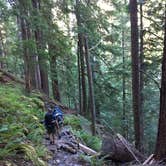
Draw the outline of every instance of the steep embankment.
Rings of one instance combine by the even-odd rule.
[[[36,97],[36,93],[28,97],[24,95],[20,87],[16,86],[12,84],[4,85],[1,84],[0,89],[0,125],[1,123],[0,130],[0,165],[11,165],[8,163],[13,163],[17,165],[45,165],[44,159],[45,161],[49,155],[46,147],[42,145],[43,135],[45,131],[43,125],[39,122],[43,117],[44,112],[43,111],[43,106],[44,106],[42,101]]]
[[[57,140],[56,145],[50,146],[48,140],[44,139],[45,135],[45,130],[43,124],[40,123],[43,119],[45,113],[44,108],[44,101],[46,100],[51,104],[55,104],[53,100],[49,100],[41,95],[40,93],[32,93],[31,95],[27,95],[24,90],[22,86],[23,82],[17,79],[13,76],[7,73],[0,71],[0,165],[6,166],[10,165],[25,166],[40,166],[51,165],[49,166],[57,165],[61,166],[68,165],[91,165],[95,160],[89,156],[88,156],[76,146],[76,150],[74,153],[64,148],[64,144],[66,147],[66,142],[64,143],[65,136],[62,136],[60,140]],[[96,137],[92,137],[88,132],[90,123],[85,119],[74,115],[70,115],[72,111],[61,105],[61,107],[65,113],[70,113],[67,115],[65,115],[65,129],[69,130],[71,134],[67,138],[67,142],[74,135],[74,140],[78,146],[78,141],[96,150],[100,149],[100,139]],[[63,135],[63,131],[61,134]]]

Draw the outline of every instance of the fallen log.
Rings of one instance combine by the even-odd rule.
[[[140,164],[141,164],[140,160],[139,160],[132,150],[129,146],[127,140],[126,142],[126,138],[125,140],[124,137],[119,134],[117,134],[118,139],[119,138],[122,143],[126,148],[129,152],[130,154],[131,152],[131,154],[136,161]]]
[[[153,159],[154,155],[155,154],[151,154],[143,163],[142,165],[146,165],[147,164]]]
[[[0,71],[3,75],[0,77],[0,81],[6,83],[12,81],[22,84],[25,84],[24,80],[22,80],[18,78],[10,73],[2,69],[0,69]]]
[[[154,159],[153,157],[149,163],[149,165],[152,165],[155,160]]]
[[[145,160],[145,158],[139,151],[134,148],[134,146],[129,143],[124,137],[119,134],[118,134],[114,136],[105,136],[103,139],[101,151],[101,155],[108,156],[108,158],[114,161],[127,162],[129,162],[135,160],[140,164],[141,162]]]
[[[79,148],[85,153],[90,155],[94,155],[98,153],[97,152],[86,146],[80,143],[79,144]]]

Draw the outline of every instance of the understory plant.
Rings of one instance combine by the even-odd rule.
[[[32,96],[25,96],[21,88],[13,85],[0,85],[0,114],[1,112],[0,119],[0,136],[1,134],[0,141],[0,160],[4,160],[9,157],[14,156],[19,154],[23,154],[26,160],[32,161],[35,166],[42,166],[47,165],[45,161],[49,155],[47,149],[42,145],[42,141],[44,132],[44,126],[40,123],[44,115],[44,111],[42,109],[42,105],[44,105],[41,100]]]
[[[72,115],[67,115],[66,117],[65,115],[64,123],[65,125],[69,125],[71,126],[71,130],[73,133],[78,139],[89,147],[97,151],[99,151],[101,147],[101,138],[97,136],[92,136],[90,127],[91,125],[91,124],[88,120],[83,117],[79,115],[80,116]]]

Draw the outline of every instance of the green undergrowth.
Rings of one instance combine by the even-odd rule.
[[[106,158],[104,157],[100,157],[100,159],[98,155],[90,156],[84,155],[80,155],[79,157],[80,161],[81,161],[85,162],[83,161],[90,163],[91,166],[106,166],[106,163],[104,159]]]
[[[97,151],[99,151],[101,148],[101,141],[100,137],[96,136],[92,136],[91,132],[90,131],[90,127],[91,123],[88,120],[81,116],[72,115],[68,115],[66,116],[65,116],[64,120],[64,124],[66,125],[70,125],[71,127],[72,132],[73,132],[75,136],[76,134],[76,137],[80,139],[80,141],[84,143],[89,147]]]
[[[35,95],[28,96],[24,95],[24,94],[20,87],[16,87],[11,85],[1,85],[0,88],[0,160],[5,160],[9,157],[13,157],[20,154],[24,154],[26,160],[31,160],[35,166],[43,166],[47,164],[44,161],[48,155],[46,148],[42,146],[42,142],[44,131],[44,126],[39,122],[43,119],[44,113],[43,108],[44,104],[41,100],[35,97]]]

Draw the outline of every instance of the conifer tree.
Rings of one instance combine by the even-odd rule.
[[[158,130],[157,138],[156,147],[155,151],[156,159],[160,160],[165,158],[166,156],[166,9],[165,11],[165,18],[164,35],[164,45],[163,50],[162,67],[162,74],[161,81],[160,98],[160,111],[159,115]]]

